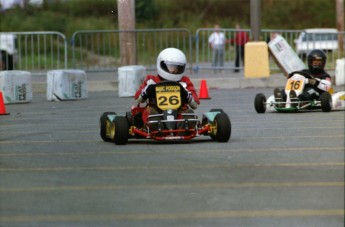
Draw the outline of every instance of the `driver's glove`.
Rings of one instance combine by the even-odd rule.
[[[307,83],[313,86],[317,86],[319,83],[319,81],[318,80],[313,78],[314,79],[308,79]]]
[[[155,90],[155,86],[152,84],[148,84],[147,86],[142,89],[141,94],[142,99],[145,100],[149,97],[150,97],[154,96]]]
[[[188,104],[192,109],[197,109],[198,104],[195,102],[193,98],[192,99]]]
[[[197,108],[197,104],[194,99],[192,93],[190,92],[186,89],[185,88],[182,92],[183,102],[188,104],[192,109],[196,109]]]
[[[192,93],[187,90],[188,89],[183,89],[182,92],[182,98],[184,103],[190,103],[193,99]]]

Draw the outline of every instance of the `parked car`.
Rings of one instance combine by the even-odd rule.
[[[0,0],[0,12],[4,12],[8,10],[16,7],[25,8],[26,5],[30,5],[38,7],[43,5],[43,0]]]
[[[300,56],[304,56],[308,54],[311,50],[316,49],[321,49],[327,52],[329,51],[333,51],[338,49],[338,33],[337,29],[329,28],[315,28],[311,29],[306,29],[299,35],[298,39],[295,40],[296,48],[296,53]]]

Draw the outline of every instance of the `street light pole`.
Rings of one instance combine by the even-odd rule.
[[[337,23],[337,27],[338,31],[344,31],[344,0],[335,0],[336,2],[336,7]],[[343,49],[343,44],[344,46],[343,39],[343,33],[339,33],[338,39],[339,49],[342,53]]]
[[[135,31],[124,32],[120,30],[135,30],[135,0],[117,0],[118,11],[118,15],[120,34],[120,51],[121,65],[137,65],[136,50],[136,35]]]
[[[250,0],[250,18],[252,35],[253,41],[258,41],[260,40],[261,26],[261,0]]]

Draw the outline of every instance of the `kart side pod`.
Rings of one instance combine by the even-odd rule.
[[[206,118],[209,122],[213,122],[216,116],[216,115],[222,113],[219,111],[215,112],[205,112],[203,115],[203,119]]]
[[[208,133],[213,140],[220,142],[226,142],[230,139],[231,135],[231,122],[229,118],[225,112],[223,110],[219,109],[212,109],[208,112],[204,112],[202,119],[202,125],[209,124],[209,131]]]

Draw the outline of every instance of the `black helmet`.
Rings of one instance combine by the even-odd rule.
[[[321,73],[325,70],[324,69],[326,62],[327,57],[325,53],[322,50],[316,49],[314,50],[313,50],[309,53],[307,58],[308,62],[308,67],[311,73],[317,73],[315,74]]]

